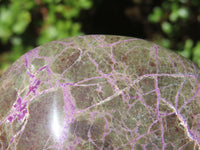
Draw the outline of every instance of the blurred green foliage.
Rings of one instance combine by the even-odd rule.
[[[198,0],[165,0],[158,6],[154,7],[152,13],[148,16],[148,20],[153,24],[157,24],[161,29],[165,35],[164,38],[161,38],[160,44],[168,48],[172,48],[173,49],[172,45],[174,44],[178,45],[178,49],[183,51],[177,51],[177,52],[185,57],[190,59],[194,62],[200,67],[200,38],[199,41],[193,41],[192,38],[186,33],[184,36],[184,31],[192,28],[191,23],[190,25],[191,22],[195,23],[200,21],[200,1]],[[179,42],[178,39],[182,39]],[[174,40],[177,43],[173,43]]]
[[[0,45],[8,45],[12,51],[9,53],[3,54],[3,59],[7,60],[0,64],[0,68],[5,70],[8,66],[8,62],[12,63],[14,61],[18,58],[24,53],[32,48],[37,45],[41,45],[50,41],[68,37],[73,36],[84,34],[80,31],[81,24],[75,20],[79,15],[81,10],[88,9],[92,7],[92,0],[10,0],[8,1],[0,1]]]
[[[105,26],[111,26],[113,34],[123,33],[124,26],[119,25],[123,24],[123,20],[122,16],[117,17],[113,17],[111,12],[115,12],[119,11],[117,4],[122,5],[128,1],[133,4],[133,7],[126,5],[122,6],[126,12],[126,18],[138,20],[145,25],[144,33],[150,40],[154,41],[163,46],[171,49],[175,49],[179,50],[178,53],[191,60],[200,66],[200,42],[199,35],[194,37],[195,31],[190,29],[199,29],[200,17],[200,0],[160,0],[156,1],[152,0],[126,0],[121,2],[117,1],[113,4],[114,1],[98,0],[94,1],[90,0],[8,0],[4,1],[0,0],[0,45],[10,51],[8,52],[1,53],[0,58],[0,70],[6,70],[10,64],[14,62],[18,58],[27,51],[39,45],[46,43],[50,41],[78,35],[82,35],[81,28],[82,25],[92,29],[90,33],[104,33],[111,30],[104,30]],[[81,15],[82,10],[89,10],[89,16],[82,15],[87,18],[82,18],[82,20],[86,20],[96,13],[99,16],[104,18],[108,15],[109,20],[103,20],[98,22],[98,28],[94,21],[100,20],[96,16],[89,22],[81,24],[78,20]],[[101,5],[104,1],[107,9],[107,4],[111,4],[108,11],[102,15],[102,13],[98,12],[98,7],[103,12],[105,11]],[[129,21],[127,24],[134,27],[136,22]],[[122,23],[116,24],[114,19],[118,19],[118,21]],[[112,26],[121,26],[120,28],[114,28]],[[117,31],[120,29],[123,31]]]

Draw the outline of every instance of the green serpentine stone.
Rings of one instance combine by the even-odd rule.
[[[14,63],[0,79],[0,149],[5,150],[111,150],[200,150],[200,70],[192,62],[173,52],[150,42],[143,40],[134,38],[119,36],[95,35],[73,37],[51,42],[36,48],[24,55]]]

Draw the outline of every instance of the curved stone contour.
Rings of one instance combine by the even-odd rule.
[[[155,44],[140,39],[118,36],[91,35],[85,36],[74,37],[52,42],[36,48],[24,55],[13,64],[0,80],[0,150],[78,150],[82,149],[89,150],[181,150],[197,150],[200,146],[200,72],[196,66],[190,61],[178,55]]]

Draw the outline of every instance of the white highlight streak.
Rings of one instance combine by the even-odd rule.
[[[53,112],[52,125],[51,124],[52,130],[52,131],[54,135],[56,138],[56,139],[60,139],[59,138],[62,132],[61,129],[60,123],[58,117],[58,115],[56,109],[54,109]]]

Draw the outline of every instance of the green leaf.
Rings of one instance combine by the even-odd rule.
[[[189,12],[187,8],[183,7],[179,9],[178,8],[178,13],[179,17],[183,19],[187,19],[189,16]]]
[[[165,32],[167,34],[171,34],[172,32],[172,25],[168,22],[163,22],[161,26],[164,33]]]
[[[193,40],[191,39],[187,39],[184,46],[184,50],[180,52],[178,52],[179,54],[189,59],[190,58],[192,54]]]
[[[153,9],[153,13],[148,16],[148,20],[153,23],[158,23],[161,19],[163,15],[162,9],[160,7],[156,7]]]
[[[171,12],[169,18],[169,20],[173,22],[177,21],[179,16],[178,11],[175,11],[175,10]]]
[[[193,40],[191,39],[187,39],[185,43],[184,49],[191,50],[193,46]]]
[[[80,3],[81,8],[86,9],[88,9],[92,7],[92,2],[88,0],[79,0],[79,5]]]
[[[171,44],[170,40],[165,38],[163,39],[162,40],[162,46],[167,47],[165,48],[170,48]]]
[[[192,60],[196,63],[197,63],[200,68],[200,41],[198,41],[196,45],[193,49],[193,59]]]

